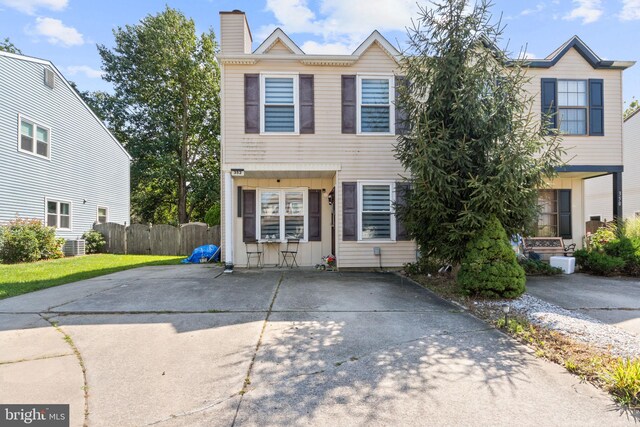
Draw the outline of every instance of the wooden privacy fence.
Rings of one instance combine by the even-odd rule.
[[[220,245],[220,226],[209,227],[203,223],[193,223],[183,224],[178,227],[162,224],[157,225],[135,224],[127,226],[115,223],[106,223],[102,224],[94,224],[93,228],[105,237],[106,244],[105,249],[106,253],[123,254],[179,255],[190,255],[194,248],[208,244]]]

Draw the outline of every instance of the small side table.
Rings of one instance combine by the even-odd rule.
[[[263,266],[264,264],[265,266],[264,261],[266,258],[266,254],[275,250],[277,259],[277,263],[273,266],[277,268],[280,264],[280,254],[279,250],[281,241],[279,240],[260,240],[261,244],[262,243],[265,250],[265,254],[263,254]]]

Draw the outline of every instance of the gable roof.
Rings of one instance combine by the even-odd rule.
[[[132,157],[112,133],[111,133],[102,120],[100,120],[90,107],[86,103],[78,93],[69,83],[67,79],[62,74],[52,62],[47,60],[29,56],[10,53],[8,52],[0,51],[0,55],[8,58],[41,64],[50,67],[55,72],[58,77],[75,96],[87,110],[91,115],[95,119],[130,160],[132,160]]]
[[[358,57],[362,55],[371,45],[376,44],[388,55],[397,62],[399,62],[400,56],[400,52],[381,34],[375,29],[368,38],[360,44],[360,46],[351,54]]]
[[[625,69],[630,67],[636,63],[632,61],[604,60],[594,53],[577,35],[575,35],[559,47],[544,59],[536,59],[523,61],[530,67],[535,68],[549,68],[555,65],[570,49],[574,49],[595,69]]]
[[[223,64],[255,64],[263,59],[274,60],[296,60],[306,65],[350,66],[357,62],[364,53],[374,44],[381,48],[394,62],[399,63],[401,59],[401,54],[396,48],[377,31],[373,31],[369,37],[361,43],[355,51],[351,54],[306,54],[288,37],[281,28],[276,28],[271,34],[253,53],[247,54],[219,54],[215,57]],[[266,53],[278,42],[282,43],[292,53]]]
[[[293,53],[295,54],[304,55],[304,53],[286,34],[282,29],[278,27],[271,33],[253,53],[256,54],[262,54],[266,53],[279,41]]]

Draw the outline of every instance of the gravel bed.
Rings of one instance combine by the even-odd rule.
[[[510,314],[518,314],[524,316],[532,323],[561,333],[577,341],[583,342],[606,351],[615,356],[624,357],[640,357],[640,337],[611,325],[605,324],[581,313],[573,312],[531,296],[526,294],[516,300],[495,302],[490,301],[478,302],[476,306],[483,306],[495,308],[506,303],[510,305]]]

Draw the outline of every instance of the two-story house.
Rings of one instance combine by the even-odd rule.
[[[50,61],[0,51],[0,224],[19,217],[41,219],[46,225],[55,227],[58,237],[77,239],[96,222],[129,222],[130,200],[129,174],[131,157]]]
[[[398,267],[416,259],[416,247],[394,215],[394,204],[405,171],[394,155],[394,145],[400,128],[395,109],[395,86],[402,81],[399,72],[400,53],[376,30],[350,55],[305,54],[282,30],[277,29],[253,52],[251,32],[244,12],[221,12],[221,49],[218,59],[221,65],[222,229],[222,245],[225,262],[229,266],[247,264],[245,242],[264,241],[263,250],[266,264],[276,264],[282,243],[291,238],[301,238],[298,255],[299,265],[319,264],[322,255],[335,254],[340,268]],[[582,216],[584,178],[605,173],[616,174],[618,182],[622,171],[621,136],[621,71],[633,63],[601,60],[575,36],[547,59],[530,61],[531,84],[526,89],[537,96],[541,111],[556,112],[554,124],[566,134],[567,164],[547,189],[541,190],[541,199],[546,201],[539,232],[579,242],[584,231]]]
[[[623,71],[636,63],[632,61],[602,60],[579,37],[574,36],[543,60],[531,60],[528,64],[528,75],[531,79],[527,90],[536,96],[536,101],[541,107],[541,111],[555,114],[550,125],[559,129],[563,139],[566,166],[560,168],[558,177],[550,184],[549,188],[540,190],[540,204],[543,210],[539,219],[539,234],[543,236],[559,236],[581,247],[585,231],[585,186],[590,179],[607,175],[611,186],[609,204],[613,218],[622,216],[623,129],[622,98]]]

